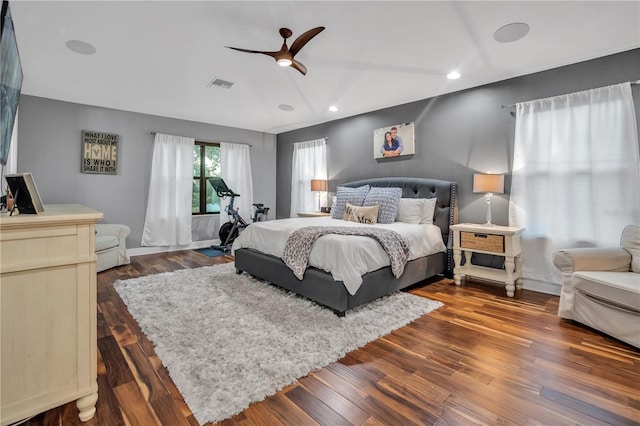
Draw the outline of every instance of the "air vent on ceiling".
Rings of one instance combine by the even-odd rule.
[[[230,89],[234,84],[235,83],[231,82],[218,78],[214,78],[207,86],[208,87],[218,87],[226,89]]]

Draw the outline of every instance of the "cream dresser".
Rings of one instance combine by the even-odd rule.
[[[74,400],[79,410],[79,419],[85,422],[94,416],[97,397],[97,311],[96,286],[95,223],[104,215],[81,205],[45,205],[43,214],[10,216],[2,212],[0,218],[0,424],[6,425]]]

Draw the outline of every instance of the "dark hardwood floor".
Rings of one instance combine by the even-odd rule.
[[[225,425],[441,425],[640,425],[640,351],[585,327],[556,317],[558,297],[523,290],[513,298],[507,298],[502,287],[469,280],[458,288],[447,278],[410,290],[415,294],[444,302],[445,306],[349,354],[339,361],[305,377],[262,402],[254,404],[242,413],[221,423]],[[98,376],[99,396],[96,416],[85,425],[193,425],[197,423],[149,342],[142,334],[112,286],[115,280],[233,261],[231,256],[209,258],[193,250],[135,257],[131,264],[98,274]],[[33,417],[26,425],[80,425],[74,402]]]

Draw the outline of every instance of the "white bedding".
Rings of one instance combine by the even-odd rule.
[[[321,218],[294,218],[252,223],[240,235],[234,242],[233,251],[242,248],[252,248],[277,257],[281,257],[289,235],[298,228],[308,226],[351,226],[355,227],[374,226],[394,230],[407,239],[410,248],[409,261],[446,250],[439,227],[431,224],[408,224],[400,222],[388,224],[363,225],[359,223],[323,217]],[[319,238],[314,245],[309,258],[309,265],[331,273],[335,281],[342,281],[350,294],[354,295],[362,283],[362,275],[390,265],[389,256],[375,239],[363,236],[326,235]]]

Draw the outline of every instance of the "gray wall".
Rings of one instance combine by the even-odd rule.
[[[188,136],[207,141],[241,142],[251,144],[251,164],[255,202],[261,202],[272,208],[268,217],[275,218],[276,198],[275,180],[276,148],[275,135],[247,130],[103,108],[23,95],[20,100],[18,123],[18,172],[32,172],[44,204],[71,203],[83,204],[104,213],[103,223],[120,223],[128,225],[132,230],[127,242],[127,248],[138,248],[140,244],[145,217],[154,137],[151,132]],[[120,134],[119,159],[118,175],[104,175],[84,174],[80,172],[82,130],[89,130]],[[215,239],[220,215],[196,216],[192,224],[194,241]]]
[[[474,171],[507,173],[511,172],[515,126],[515,120],[510,114],[514,109],[500,109],[501,105],[575,92],[627,81],[634,81],[640,78],[640,49],[487,85],[318,125],[278,135],[277,176],[277,218],[288,217],[290,210],[292,143],[327,137],[329,189],[334,192],[337,185],[348,181],[371,177],[396,176],[424,177],[456,181],[460,189],[460,222],[484,223],[486,208],[483,195],[472,193],[472,179]],[[411,121],[415,123],[416,153],[412,156],[378,160],[373,159],[373,129]],[[508,194],[493,196],[492,204],[493,224],[508,225]],[[633,86],[636,111],[640,123],[640,86]],[[505,186],[508,193],[511,177],[507,176]]]

